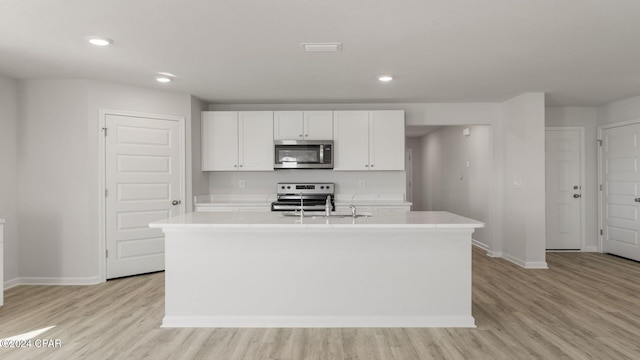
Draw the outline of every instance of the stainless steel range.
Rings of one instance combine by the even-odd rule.
[[[327,201],[330,205],[331,211],[335,211],[334,190],[334,183],[278,183],[277,188],[277,200],[271,203],[271,211],[298,211],[302,208],[305,211],[325,211],[327,207]]]

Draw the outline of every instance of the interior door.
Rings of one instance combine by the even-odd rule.
[[[603,189],[602,196],[603,232],[602,243],[604,252],[613,254],[640,261],[640,249],[638,235],[640,228],[640,220],[638,214],[638,208],[640,204],[640,195],[639,191],[640,177],[639,167],[640,151],[639,144],[640,124],[635,124],[602,130],[602,171]]]
[[[149,228],[148,223],[177,215],[183,212],[181,194],[183,186],[181,173],[183,166],[181,157],[182,135],[179,121],[116,115],[106,115],[105,163],[106,205],[105,212],[106,245],[107,253],[106,270],[107,278],[113,278],[156,271],[164,270],[164,236],[161,230]]]
[[[582,232],[581,215],[583,202],[582,195],[582,185],[580,181],[581,167],[581,149],[580,132],[576,130],[545,130],[546,168],[546,249],[578,250],[582,248]]]

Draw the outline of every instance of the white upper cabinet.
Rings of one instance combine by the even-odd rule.
[[[404,111],[392,110],[394,111],[369,111],[369,158],[371,170],[405,170],[405,132]]]
[[[239,144],[238,146],[239,170],[250,171],[274,171],[274,157],[273,140],[271,135],[273,132],[273,112],[269,111],[252,111],[248,112],[239,112]]]
[[[334,114],[334,170],[369,170],[369,163],[368,111],[336,111]]]
[[[404,111],[334,111],[334,151],[335,157],[334,170],[404,170]]]
[[[273,113],[269,111],[249,111],[245,112],[225,111],[204,111],[202,115],[202,161],[203,171],[273,171],[273,140],[271,135],[273,131]]]
[[[333,111],[276,111],[274,114],[274,133],[273,140],[331,140],[333,137]]]
[[[234,111],[206,111],[202,113],[202,167],[204,171],[229,171],[238,170],[238,113]]]
[[[304,111],[304,140],[333,140],[333,111]]]

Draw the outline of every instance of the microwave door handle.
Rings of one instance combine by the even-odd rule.
[[[320,152],[319,156],[320,164],[324,164],[324,145],[321,144],[320,147]]]

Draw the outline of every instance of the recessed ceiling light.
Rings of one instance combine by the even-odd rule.
[[[169,77],[163,76],[158,76],[160,77],[156,77],[156,81],[160,82],[161,83],[168,83],[172,81],[173,80]]]
[[[378,77],[378,80],[382,82],[388,82],[394,79],[393,78],[393,77],[389,75],[382,75]]]
[[[107,38],[97,37],[89,37],[88,40],[90,43],[96,46],[107,46],[113,43],[113,40]]]

